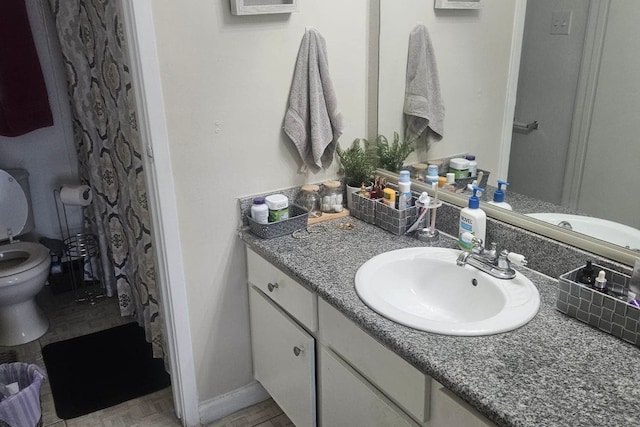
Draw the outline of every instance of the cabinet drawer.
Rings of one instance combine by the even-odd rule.
[[[254,375],[297,427],[316,426],[315,358],[315,340],[272,302],[259,291],[250,286],[249,294],[251,333],[253,352]]]
[[[261,257],[252,250],[247,247],[248,279],[250,283],[261,290],[265,294],[291,315],[311,332],[316,332],[318,328],[317,313],[317,296]]]
[[[431,378],[419,371],[393,352],[385,347],[361,329],[354,323],[326,302],[320,298],[318,303],[320,334],[320,339],[323,344],[330,347],[372,383],[386,394],[389,398],[406,411],[420,424],[429,419],[430,384]]]
[[[319,391],[320,395],[319,404],[319,421],[321,426],[326,427],[346,426],[353,427],[413,427],[418,426],[388,399],[354,370],[337,355],[324,347],[320,347],[319,359]]]

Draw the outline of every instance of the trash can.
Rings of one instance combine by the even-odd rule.
[[[43,370],[36,365],[17,362],[0,365],[0,384],[6,386],[17,382],[18,390],[16,393],[5,397],[4,393],[0,393],[0,423],[0,427],[8,426],[13,427],[34,427],[42,425],[42,414],[40,400],[40,390],[41,384],[45,377]]]

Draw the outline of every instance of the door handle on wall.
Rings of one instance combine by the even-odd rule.
[[[513,131],[516,132],[526,134],[538,129],[539,125],[538,121],[534,121],[529,123],[524,123],[514,120],[513,125]]]

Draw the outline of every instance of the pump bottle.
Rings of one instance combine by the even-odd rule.
[[[489,201],[488,203],[508,210],[513,210],[510,204],[504,201],[505,197],[505,192],[501,186],[508,186],[509,184],[508,182],[501,180],[497,180],[498,185],[498,189],[494,193],[493,197],[493,201]]]
[[[470,233],[484,242],[486,238],[486,214],[480,207],[480,202],[477,193],[485,190],[481,188],[473,185],[472,190],[473,194],[469,199],[468,207],[462,209],[460,214],[459,233],[459,247],[463,250],[471,250],[473,247],[473,242],[463,237],[466,233]]]

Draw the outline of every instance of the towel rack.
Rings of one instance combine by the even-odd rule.
[[[534,121],[529,123],[524,123],[514,120],[513,125],[513,131],[519,133],[527,134],[533,131],[538,129],[539,125],[538,121]]]

